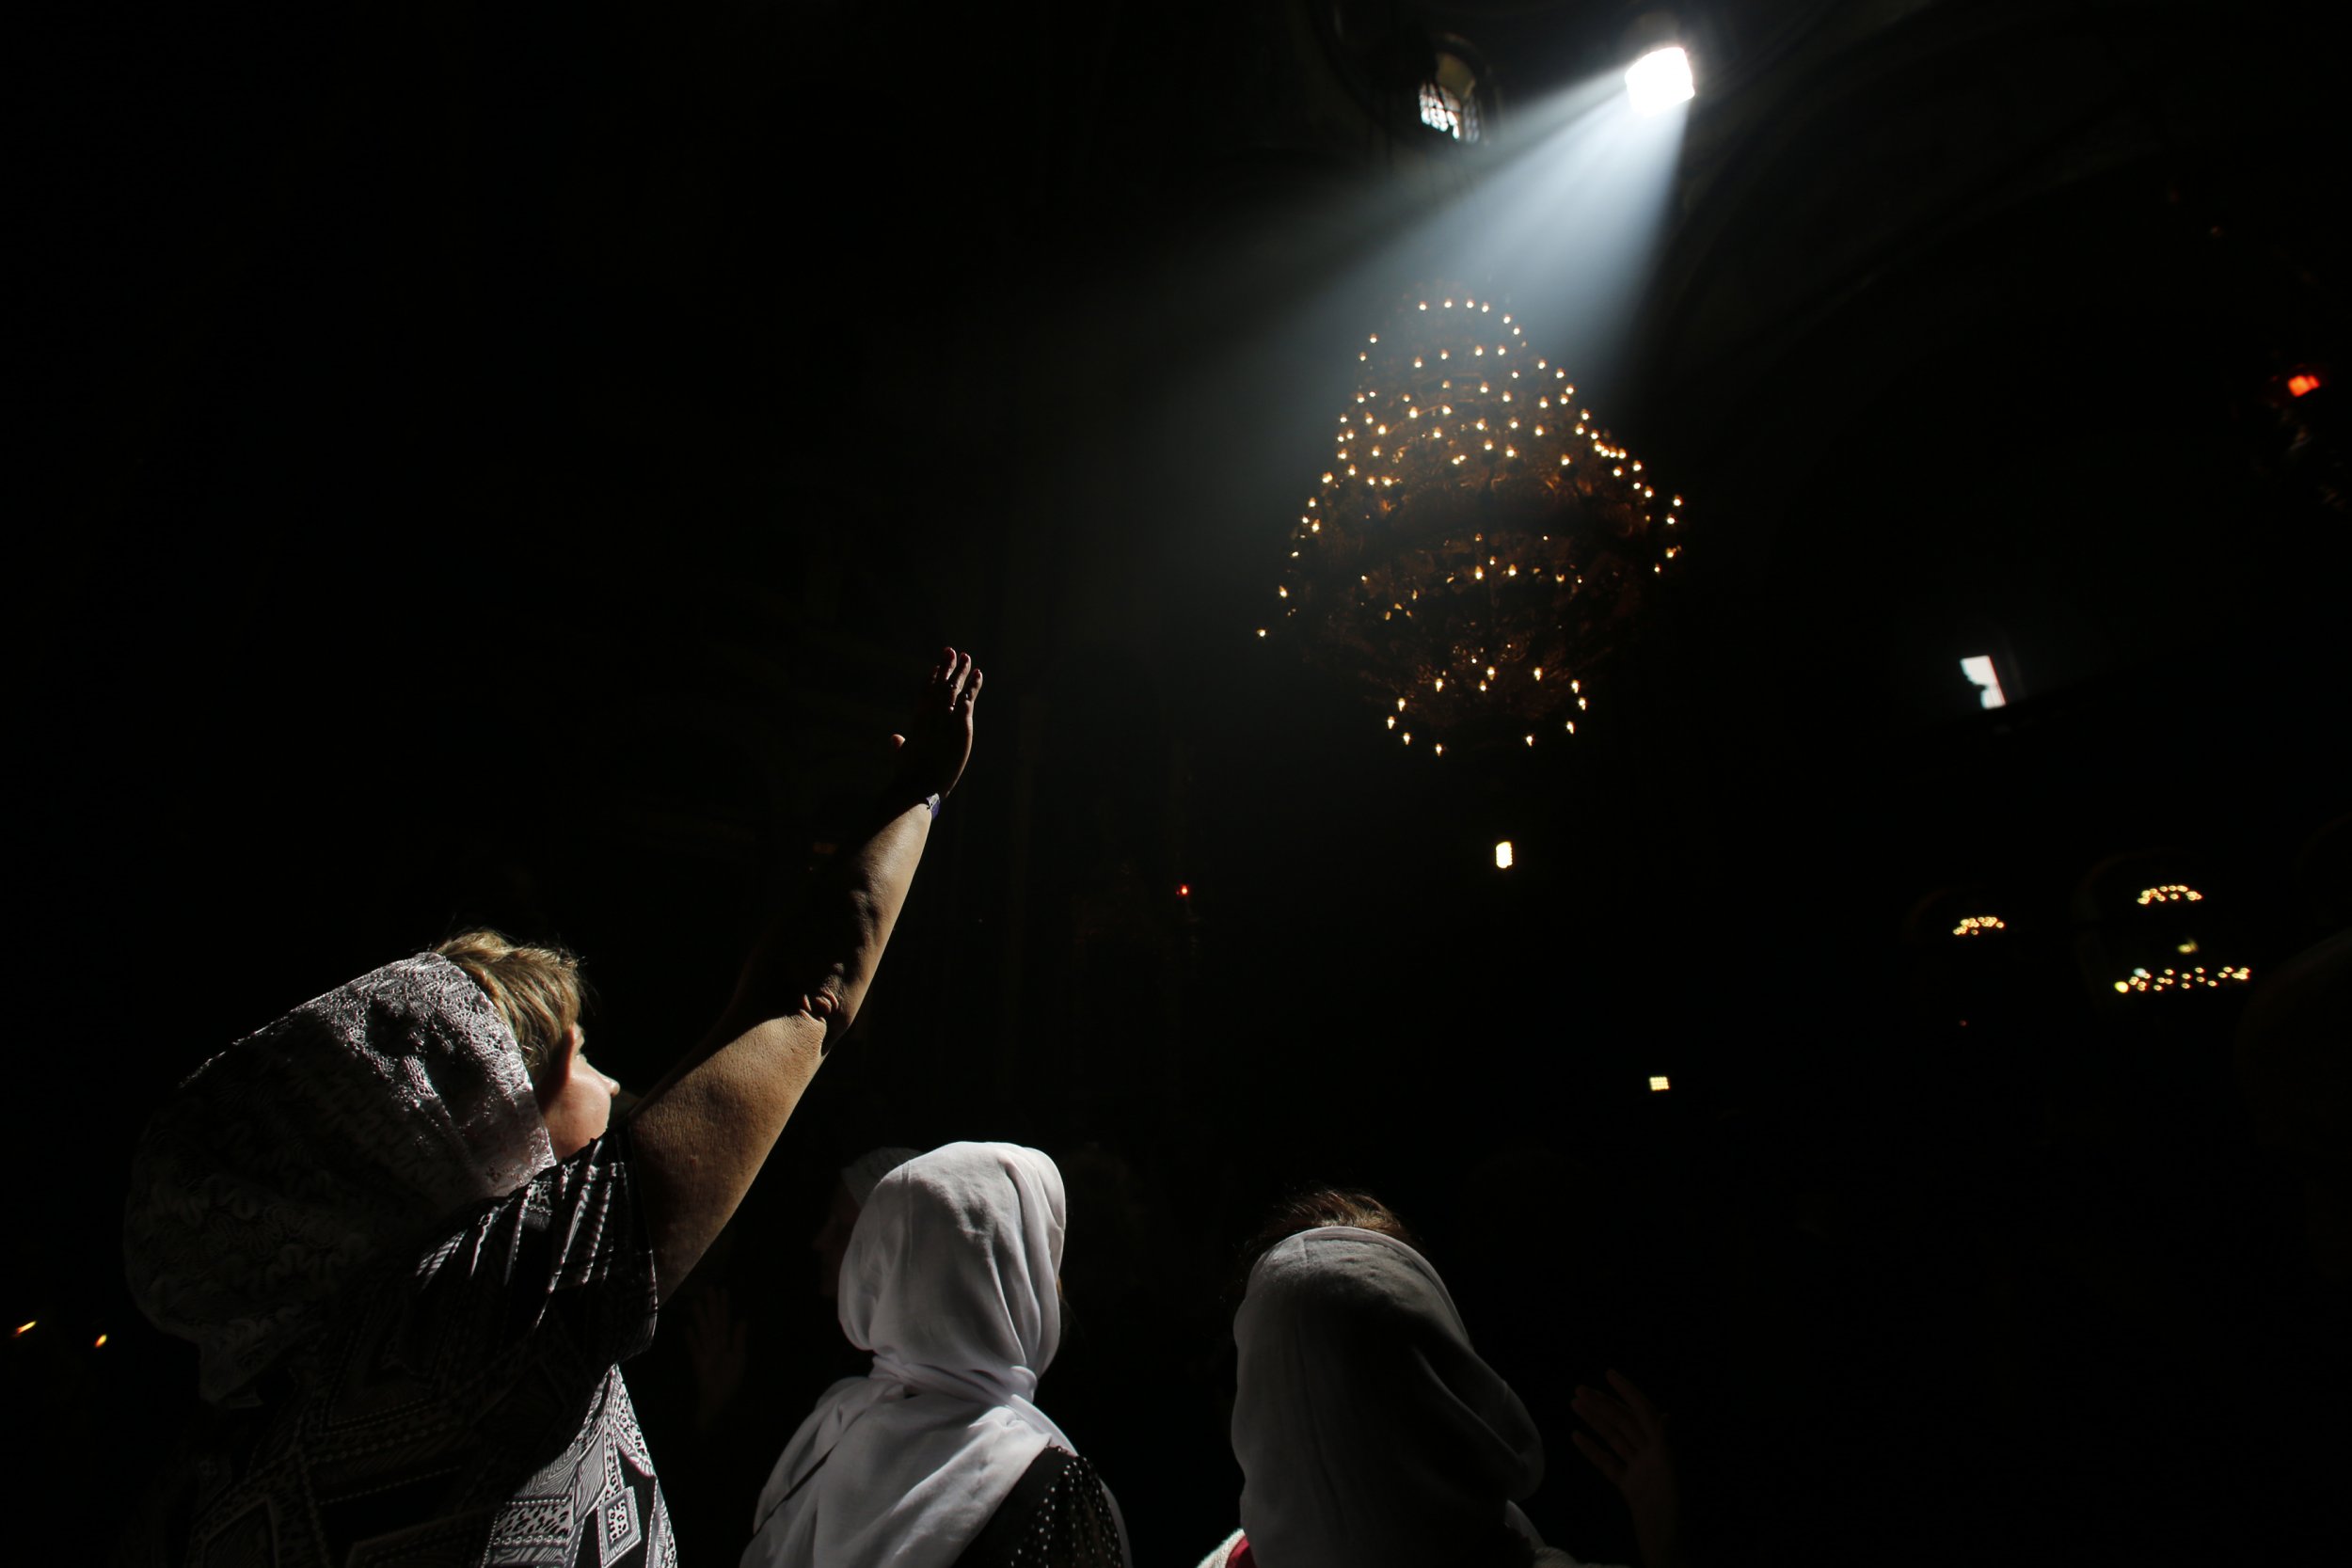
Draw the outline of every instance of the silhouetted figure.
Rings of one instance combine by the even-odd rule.
[[[1543,1475],[1544,1442],[1512,1387],[1476,1354],[1445,1284],[1386,1207],[1362,1194],[1321,1192],[1284,1206],[1273,1229],[1310,1224],[1272,1243],[1252,1268],[1233,1330],[1239,1356],[1232,1437],[1244,1476],[1240,1531],[1212,1553],[1201,1568],[1571,1568],[1576,1560],[1545,1544],[1514,1501],[1532,1493]],[[1578,1409],[1600,1434],[1578,1444],[1632,1502],[1650,1568],[1678,1560],[1674,1471],[1661,1419],[1633,1386],[1612,1375],[1614,1396],[1581,1389]]]

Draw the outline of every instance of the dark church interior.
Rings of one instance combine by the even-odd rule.
[[[685,1560],[734,1562],[769,1466],[821,1388],[865,1367],[835,1323],[810,1244],[841,1166],[872,1147],[1002,1138],[1050,1151],[1069,1186],[1065,1338],[1039,1396],[1118,1495],[1138,1564],[1191,1564],[1235,1526],[1233,1308],[1267,1206],[1308,1182],[1372,1191],[1407,1219],[1549,1456],[1526,1515],[1581,1561],[1639,1560],[1623,1503],[1571,1446],[1573,1390],[1618,1369],[1672,1414],[1692,1562],[2314,1562],[2343,1554],[2352,1336],[2347,565],[2344,59],[2320,4],[2167,0],[1228,0],[930,8],[776,0],[677,8],[425,5],[65,10],[20,19],[31,119],[13,626],[22,886],[6,1395],[36,1495],[60,1498],[92,1563],[197,1403],[196,1352],[145,1320],[123,1283],[123,1183],[142,1124],[200,1062],[300,1002],[475,925],[581,954],[599,1066],[641,1090],[708,1028],[772,902],[825,867],[943,642],[986,665],[977,739],[855,1030],[831,1053],[744,1205],[627,1370]],[[1676,504],[1674,553],[1576,625],[1536,709],[1400,744],[1430,673],[1397,618],[1336,643],[1295,562],[1385,324],[1483,302],[1576,383],[1580,440],[1624,443]],[[1661,40],[1688,50],[1690,101],[1636,121],[1622,76]]]

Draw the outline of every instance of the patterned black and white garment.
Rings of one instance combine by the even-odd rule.
[[[557,1163],[514,1036],[485,996],[459,968],[430,953],[383,967],[308,1003],[213,1057],[183,1082],[142,1134],[125,1209],[126,1281],[151,1322],[199,1348],[200,1414],[123,1537],[118,1558],[139,1568],[656,1568],[675,1561],[671,1525],[618,1365],[651,1343],[659,1292],[626,1132],[618,1129]]]
[[[1081,1455],[1049,1445],[1028,1467],[977,1537],[956,1560],[955,1568],[1124,1568],[1123,1531],[1113,1498],[1090,1463]]]
[[[615,1131],[507,1196],[485,1204],[416,1263],[358,1282],[316,1344],[262,1376],[252,1406],[207,1411],[186,1443],[131,1560],[201,1568],[666,1568],[676,1560],[671,1524],[619,1366],[652,1341],[656,1282],[630,1176],[626,1132]]]

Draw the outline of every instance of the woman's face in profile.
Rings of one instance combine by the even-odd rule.
[[[608,1130],[616,1096],[621,1092],[620,1083],[595,1068],[584,1055],[584,1033],[577,1023],[571,1026],[565,1049],[565,1066],[539,1104],[556,1160],[560,1162],[578,1152]]]

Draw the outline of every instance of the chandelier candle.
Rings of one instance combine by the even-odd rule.
[[[1359,387],[1338,418],[1332,460],[1299,513],[1272,597],[1311,661],[1369,688],[1386,728],[1409,748],[1417,733],[1428,756],[1505,743],[1521,750],[1576,734],[1591,670],[1620,644],[1657,584],[1681,554],[1683,498],[1660,491],[1651,474],[1597,423],[1565,372],[1527,347],[1522,325],[1492,301],[1448,292],[1412,298],[1359,353]]]

